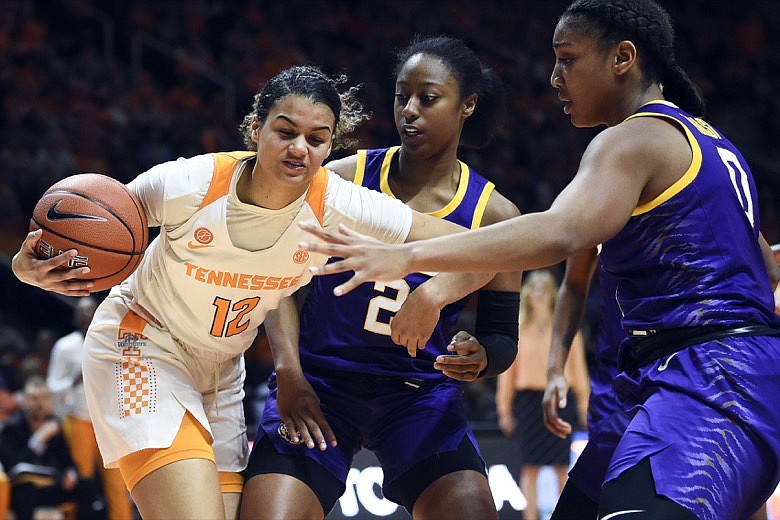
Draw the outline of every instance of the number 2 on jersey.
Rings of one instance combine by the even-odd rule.
[[[245,316],[253,310],[260,301],[260,297],[254,297],[248,298],[235,302],[219,297],[215,297],[213,304],[216,308],[210,332],[212,336],[221,337],[230,337],[245,331],[249,325],[249,320],[242,322]]]
[[[387,282],[375,282],[374,287],[375,291],[383,292],[388,288],[397,290],[395,298],[388,297],[387,295],[377,296],[371,299],[368,306],[364,324],[364,329],[371,332],[387,336],[391,336],[390,321],[391,317],[385,321],[381,321],[379,315],[382,310],[395,314],[399,309],[410,293],[410,288],[408,284],[404,279]]]

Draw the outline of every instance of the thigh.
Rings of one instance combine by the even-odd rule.
[[[557,520],[594,519],[598,518],[598,512],[599,504],[588,496],[579,486],[569,479],[564,486],[550,519],[551,520]]]
[[[189,411],[212,436],[200,390],[186,361],[189,356],[168,333],[150,325],[128,308],[123,298],[113,292],[99,307],[85,339],[83,369],[86,397],[91,416],[101,418],[93,423],[96,439],[106,467],[117,467],[116,461],[127,455],[144,449],[167,448],[176,436],[185,411]]]
[[[602,415],[597,428],[590,429],[589,438],[584,449],[577,458],[576,462],[569,472],[569,481],[593,501],[598,503],[602,487],[609,465],[617,446],[626,430],[631,419],[628,414],[619,407],[615,406],[609,416]],[[606,410],[605,406],[602,410]]]
[[[288,454],[278,452],[267,436],[263,435],[253,446],[249,465],[245,474],[247,479],[244,489],[241,508],[241,516],[245,518],[321,518],[331,510],[345,489],[345,484],[315,461],[303,454]]]
[[[699,518],[686,508],[655,491],[654,478],[649,460],[644,459],[635,466],[623,473],[617,478],[605,484],[598,510],[599,518],[625,516],[626,520],[649,520],[654,519],[677,520],[695,520]]]
[[[472,438],[466,434],[456,450],[437,453],[419,462],[409,470],[396,478],[386,483],[383,488],[385,497],[402,505],[417,518],[441,518],[452,517],[475,518],[492,518],[496,513],[485,471],[485,465]]]
[[[485,464],[478,450],[477,444],[466,418],[459,385],[444,383],[428,389],[401,391],[392,396],[392,400],[403,406],[389,408],[379,415],[366,447],[374,451],[384,471],[384,496],[403,505],[409,509],[426,486],[440,477],[460,470],[472,470],[485,476]]]
[[[204,459],[187,459],[176,461],[166,465],[143,477],[132,490],[132,496],[143,518],[225,518],[225,508],[219,486],[218,474],[214,462]]]
[[[215,389],[216,395],[216,401],[214,401],[214,392],[209,392],[204,395],[205,411],[213,439],[212,445],[219,472],[240,472],[244,470],[247,464],[249,456],[249,449],[243,401],[245,395],[243,386],[245,371],[243,355],[219,364],[219,381]]]

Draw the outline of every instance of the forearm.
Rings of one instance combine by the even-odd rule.
[[[465,297],[485,286],[496,275],[491,273],[448,273],[442,272],[437,274],[416,288],[414,292],[422,291],[418,296],[424,296],[430,304],[440,309]]]
[[[565,275],[557,296],[553,316],[551,346],[548,361],[548,376],[553,373],[559,374],[563,372],[573,341],[581,326],[585,308],[586,297],[590,288],[590,284],[597,265],[597,254],[595,248],[582,251],[567,259]]]
[[[528,214],[478,229],[448,236],[407,243],[403,247],[407,248],[411,272],[509,272],[543,267],[557,263],[586,246],[571,232],[557,232],[566,226],[553,226],[555,217],[549,212]]]
[[[573,341],[580,327],[584,311],[584,295],[576,294],[562,285],[553,315],[552,336],[548,362],[548,374],[551,372],[562,373],[570,352]]]
[[[264,324],[276,372],[283,371],[301,372],[299,353],[299,316],[294,294],[282,299],[278,308],[271,311],[267,314]]]

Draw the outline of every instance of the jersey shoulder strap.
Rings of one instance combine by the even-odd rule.
[[[306,196],[306,201],[313,211],[320,225],[323,225],[324,216],[325,198],[328,180],[328,174],[326,168],[321,167],[313,178]]]
[[[247,151],[237,151],[233,152],[211,153],[214,158],[214,167],[212,179],[206,194],[204,198],[199,206],[198,210],[202,209],[219,198],[227,194],[233,174],[238,163],[255,155],[255,152]]]

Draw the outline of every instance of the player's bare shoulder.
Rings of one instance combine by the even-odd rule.
[[[332,171],[339,175],[342,178],[349,181],[354,181],[358,160],[358,155],[352,155],[350,156],[328,162],[325,166],[327,169]]]
[[[493,190],[489,198],[481,225],[483,226],[503,221],[520,215],[521,213],[515,204],[496,190]]]

